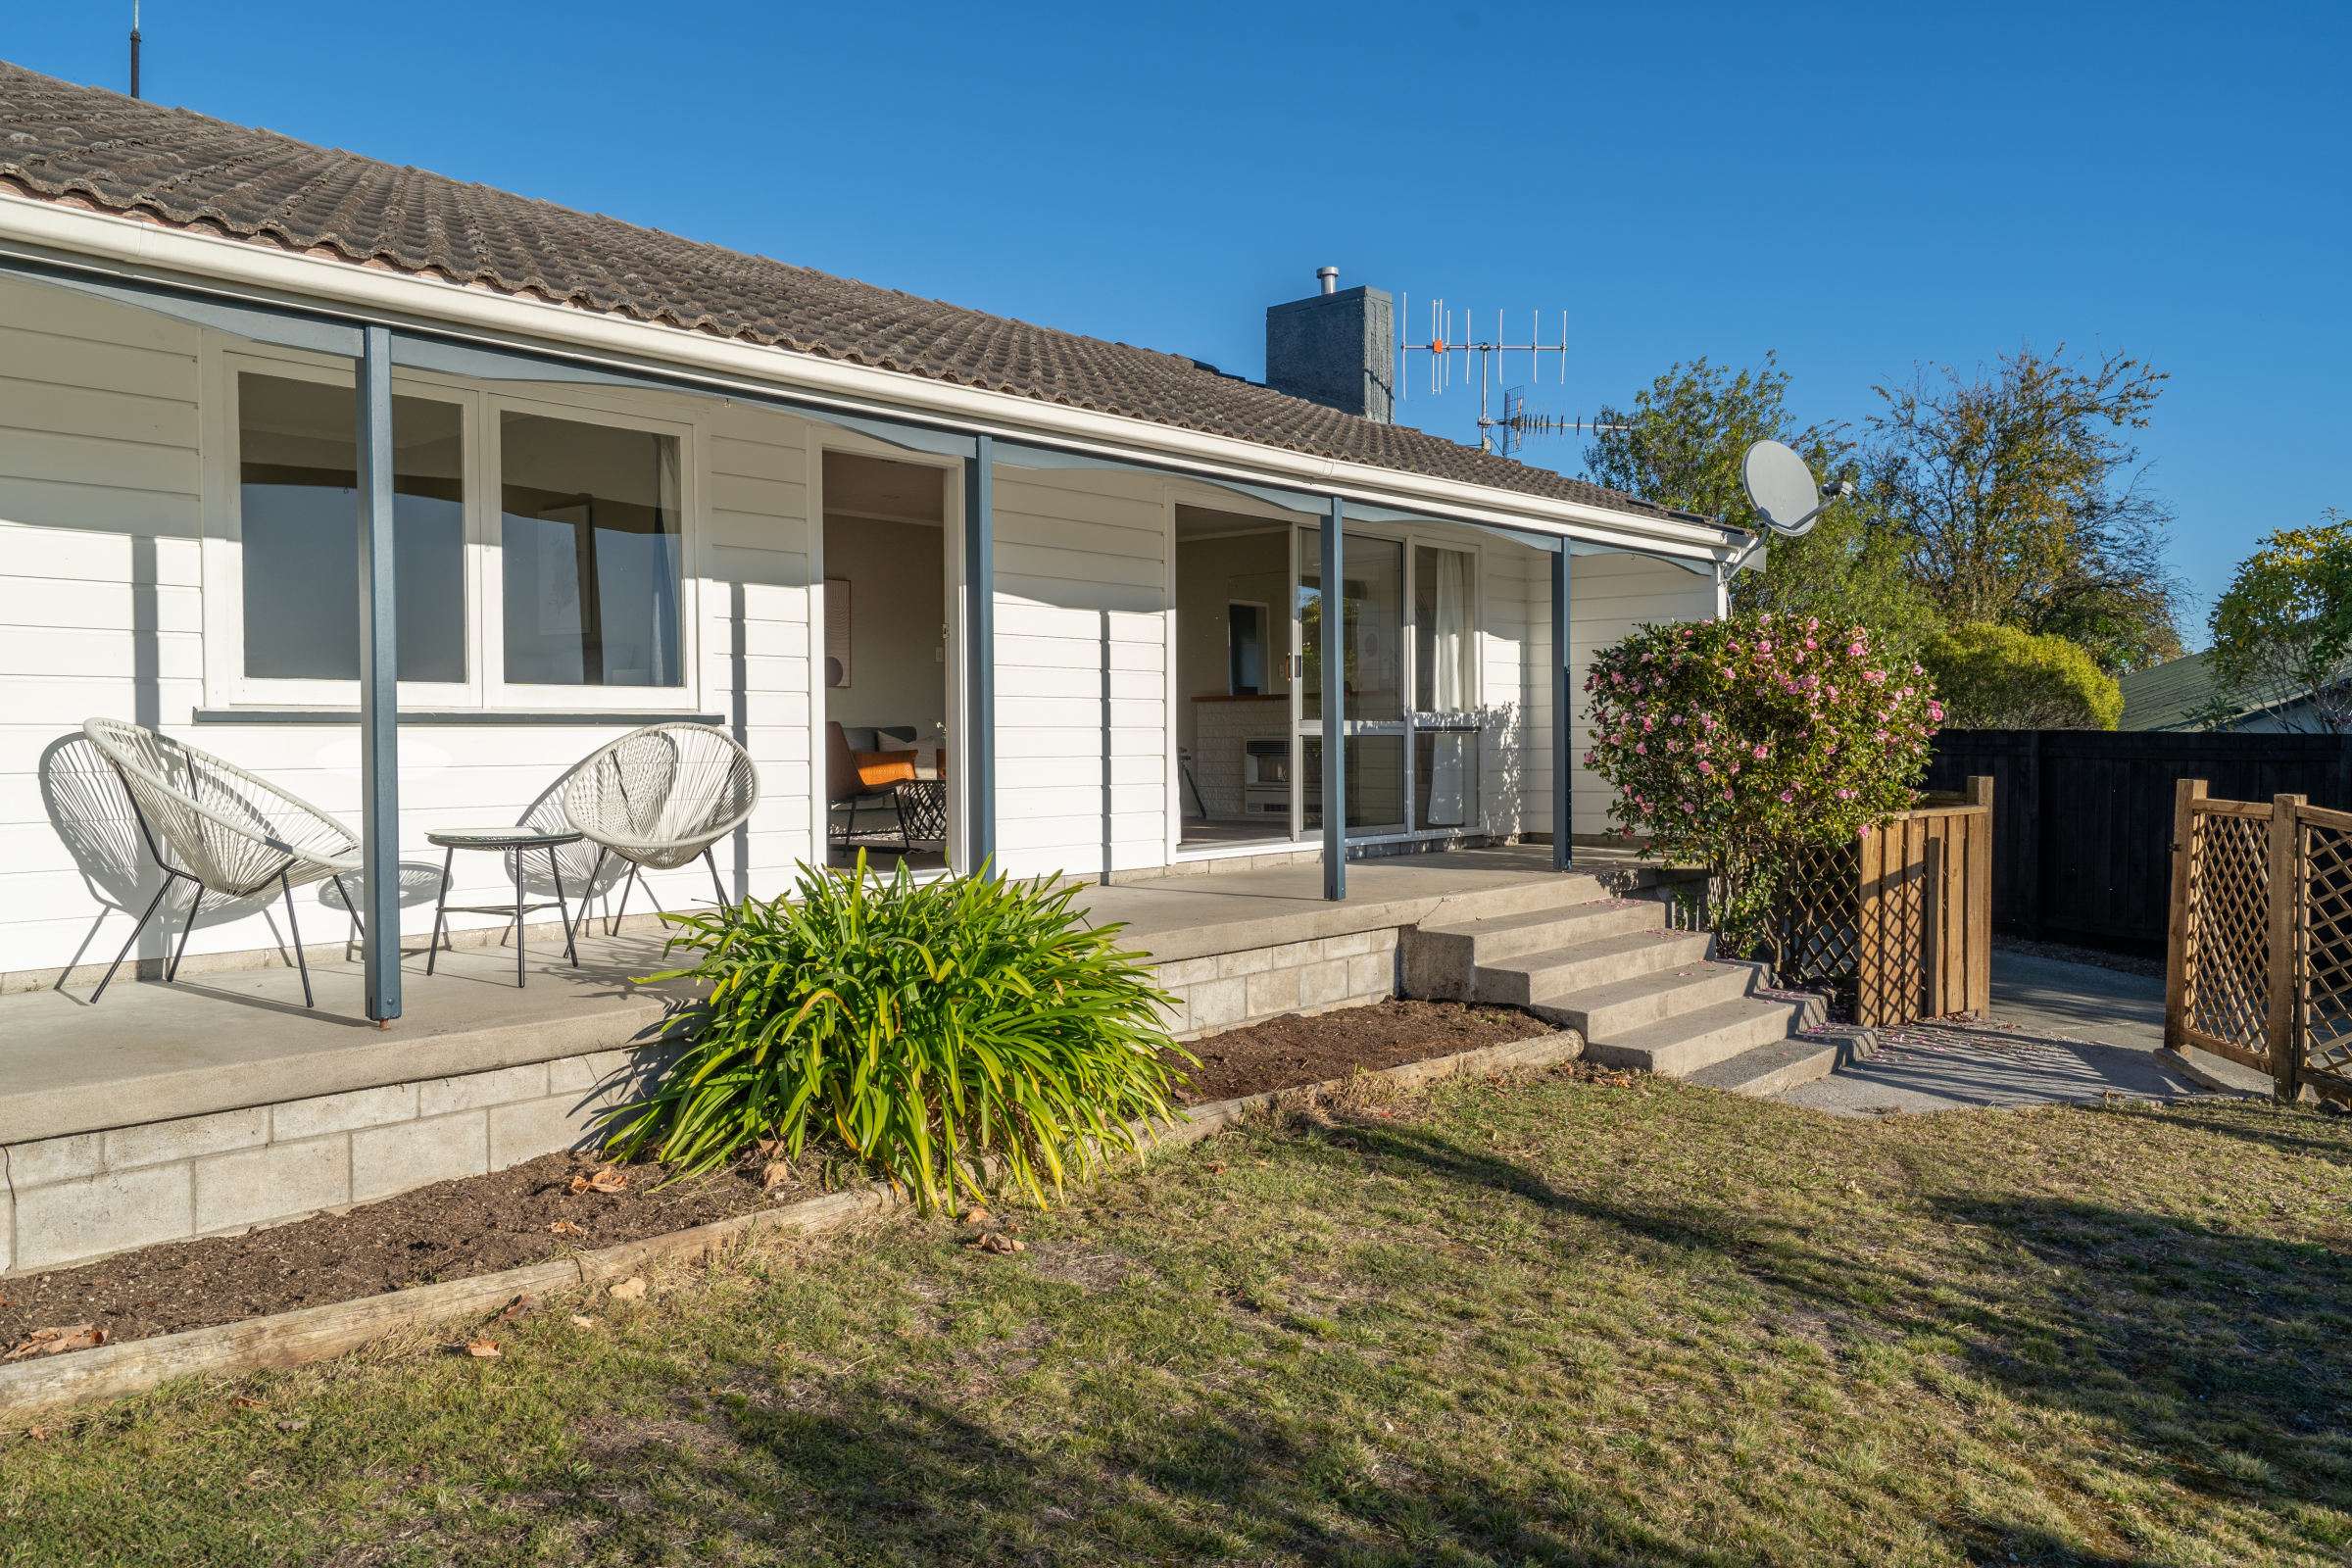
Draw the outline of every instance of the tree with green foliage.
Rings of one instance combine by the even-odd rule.
[[[2122,696],[2116,679],[2101,669],[2084,648],[2060,636],[2027,632],[2012,626],[1981,621],[1951,627],[1930,640],[1922,660],[1945,708],[1947,724],[1960,728],[2115,729],[2121,714]]]
[[[1922,368],[1908,387],[1876,389],[1885,406],[1870,421],[1864,487],[1888,524],[1899,531],[1910,573],[1950,623],[1989,622],[2066,637],[2085,647],[2103,670],[2119,674],[2178,656],[2178,583],[2163,561],[2170,510],[2145,490],[2132,432],[2145,427],[2166,376],[2121,352],[2079,364],[2061,347],[2048,356],[2024,348],[1987,370],[1966,375],[1949,366]]]
[[[2210,617],[2217,707],[2233,713],[2252,708],[2294,709],[2288,722],[2325,733],[2352,733],[2352,517],[2331,510],[2321,526],[2276,531],[2240,564]]]
[[[1585,453],[1587,472],[1595,482],[1761,532],[1762,526],[1741,485],[1741,459],[1754,442],[1771,438],[1791,446],[1823,479],[1846,476],[1856,466],[1855,448],[1838,425],[1799,424],[1788,407],[1788,377],[1769,352],[1760,368],[1735,369],[1703,360],[1672,366],[1637,395],[1630,409],[1603,409],[1602,429]],[[1873,626],[1889,656],[1913,654],[1936,624],[1934,606],[1910,580],[1900,540],[1879,520],[1866,497],[1831,505],[1806,536],[1771,538],[1763,566],[1736,576],[1731,593],[1737,609]]]

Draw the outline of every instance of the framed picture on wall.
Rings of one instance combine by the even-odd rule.
[[[852,676],[852,592],[850,579],[828,576],[823,581],[825,625],[824,632],[825,661],[827,685],[832,688],[849,688]]]

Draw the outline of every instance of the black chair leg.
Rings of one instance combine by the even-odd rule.
[[[315,1004],[310,977],[300,936],[296,907],[287,874],[281,871],[280,880],[289,918],[289,938],[294,950],[303,984],[306,1008],[313,1008]]]
[[[444,869],[436,904],[435,917],[428,943],[427,975],[432,975],[435,969],[445,916],[445,907],[454,861],[454,846],[445,850]]]
[[[567,906],[557,852],[554,846],[549,846],[548,851],[552,878],[558,902],[560,917],[564,925],[566,942],[565,947],[567,957],[576,970],[579,966],[572,935],[572,924]]]
[[[584,924],[589,918],[597,882],[606,863],[609,852],[600,845],[599,853],[583,891],[581,908],[575,924]],[[567,947],[572,939],[571,932],[567,929]]]
[[[513,857],[514,896],[514,932],[518,990],[526,986],[525,958],[525,896],[522,854],[518,851]]]
[[[331,879],[346,906],[347,912],[358,939],[364,941],[366,937],[365,923],[357,905],[340,875],[336,874]],[[350,944],[347,940],[346,959]]]
[[[92,1006],[98,1003],[117,971],[176,878],[167,875],[136,923],[91,999]]]
[[[174,981],[189,938],[194,928],[204,893],[202,885],[197,883],[195,896],[186,916],[181,936],[175,947],[165,976],[167,983]]]
[[[619,924],[625,916],[628,899],[638,880],[639,866],[632,860],[627,876],[624,880],[619,906],[608,924],[608,936],[616,935]]]
[[[711,849],[707,846],[703,855],[711,876],[720,913],[731,920],[733,916],[733,906],[727,897]]]

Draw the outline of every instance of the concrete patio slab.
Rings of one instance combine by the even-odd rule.
[[[1984,1106],[2084,1102],[2114,1096],[2168,1098],[2239,1085],[2203,1070],[2192,1072],[2162,1049],[2165,1035],[2162,978],[1995,948],[1993,957],[1990,1015],[1982,1022],[1928,1021],[1884,1032],[1877,1055],[1847,1060],[1827,1076],[1779,1096],[1788,1102],[1843,1114],[1878,1114]]]
[[[428,977],[418,938],[404,961],[404,1016],[381,1031],[364,1019],[362,973],[357,961],[313,961],[318,1007],[304,1008],[299,976],[283,966],[186,977],[172,984],[121,977],[96,1006],[86,987],[0,996],[0,1147],[434,1078],[474,1074],[623,1048],[655,1038],[687,996],[679,987],[638,988],[632,979],[665,967],[660,927],[651,922],[610,938],[581,933],[579,970],[565,964],[553,923],[529,928],[530,985],[517,990],[511,946],[445,950]],[[1348,900],[1323,902],[1317,864],[1086,888],[1081,899],[1091,920],[1125,922],[1134,945],[1156,964],[1409,925],[1461,904],[1564,897],[1587,878],[1562,879],[1551,869],[1549,847],[1526,846],[1351,862]]]

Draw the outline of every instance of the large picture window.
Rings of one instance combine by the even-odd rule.
[[[515,396],[498,389],[421,374],[396,376],[392,416],[397,661],[403,703],[416,710],[688,710],[698,695],[684,517],[693,502],[688,424],[610,411],[596,398]],[[215,703],[304,707],[356,705],[360,659],[357,400],[348,368],[233,351],[219,361],[222,413],[217,428],[228,462],[212,488],[206,579],[228,587],[206,598],[209,695]]]
[[[351,388],[257,373],[238,376],[238,491],[242,543],[243,669],[248,679],[356,681],[359,674],[356,396]],[[467,679],[463,409],[455,404],[396,395],[394,467],[398,678],[413,682],[460,683]]]

